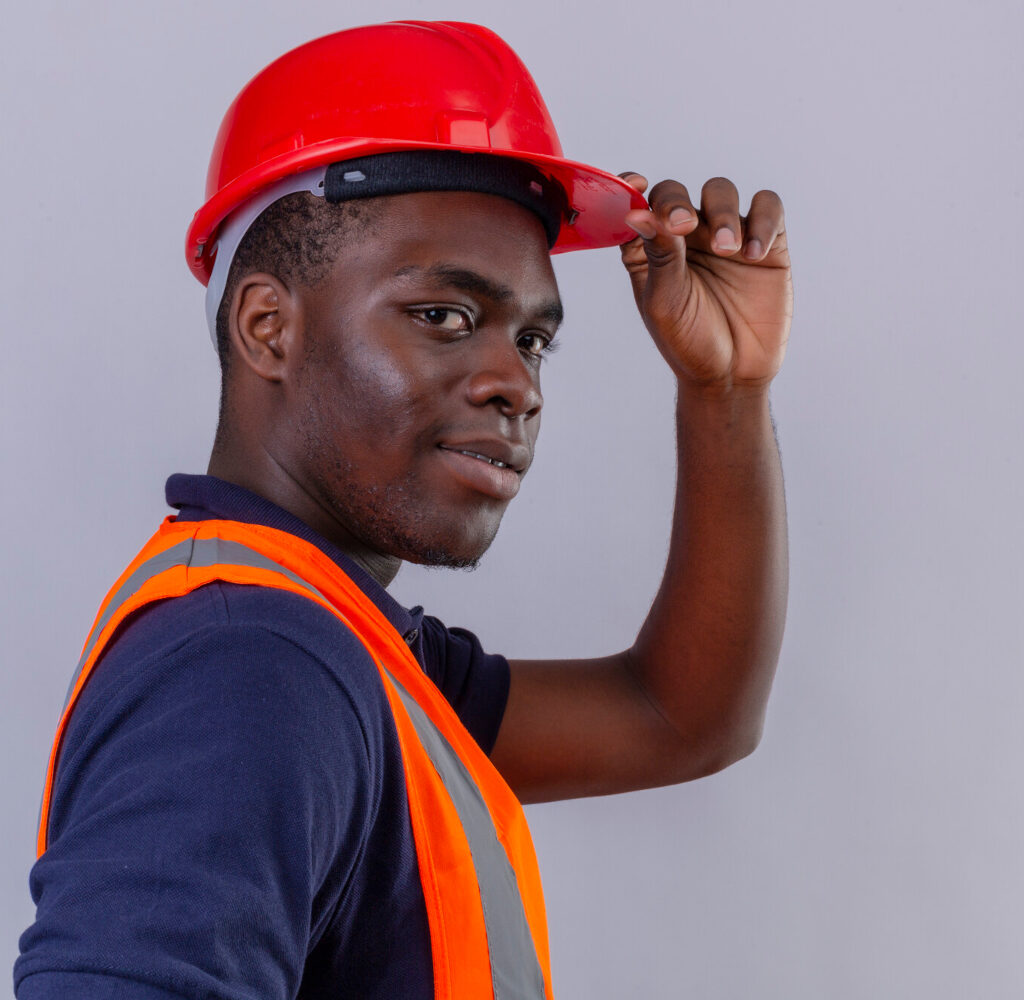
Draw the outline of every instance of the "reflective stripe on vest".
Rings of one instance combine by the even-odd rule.
[[[43,795],[37,848],[40,855],[46,850],[51,800],[61,742],[74,706],[107,643],[128,616],[150,602],[185,594],[214,581],[270,586],[308,597],[335,615],[359,638],[377,665],[399,735],[414,839],[430,929],[436,1000],[542,1000],[551,998],[546,923],[536,858],[520,804],[438,689],[427,677],[406,643],[378,609],[334,562],[312,544],[275,529],[229,521],[176,522],[169,517],[115,584],[101,606],[71,683],[51,754]]]

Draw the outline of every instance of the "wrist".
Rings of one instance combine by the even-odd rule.
[[[707,383],[699,383],[689,378],[679,377],[677,381],[677,399],[680,408],[754,408],[766,404],[769,399],[771,380],[754,383],[726,380]]]
[[[769,384],[755,385],[698,385],[680,380],[676,408],[678,444],[724,459],[738,448],[744,451],[749,448],[758,450],[774,438],[774,429],[769,400]]]

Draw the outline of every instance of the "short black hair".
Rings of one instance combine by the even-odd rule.
[[[230,348],[228,322],[230,305],[239,282],[248,274],[261,271],[275,275],[283,281],[313,287],[325,278],[338,254],[347,241],[365,230],[377,213],[378,199],[330,203],[307,192],[298,192],[286,196],[271,205],[260,214],[240,241],[230,268],[223,295],[216,316],[216,334],[217,348],[224,384],[229,368]],[[224,400],[224,387],[222,383],[222,408]]]

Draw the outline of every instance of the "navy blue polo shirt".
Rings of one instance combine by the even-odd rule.
[[[336,617],[302,596],[270,588],[214,583],[179,598],[148,605],[123,625],[87,683],[66,731],[52,801],[49,848],[30,873],[37,920],[23,935],[14,973],[19,1000],[143,998],[338,998],[428,1000],[433,997],[429,936],[407,805],[397,734],[376,667],[360,642]],[[167,482],[167,499],[183,520],[218,518],[265,525],[295,534],[317,546],[344,569],[410,644],[419,661],[485,751],[493,746],[507,698],[509,675],[506,659],[485,653],[471,632],[447,627],[418,608],[407,610],[340,551],[286,511],[245,490],[212,477],[175,475]]]

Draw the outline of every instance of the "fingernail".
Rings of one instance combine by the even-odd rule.
[[[716,249],[735,252],[739,247],[735,234],[727,227],[723,227],[716,231],[714,238]]]
[[[627,225],[645,239],[652,239],[656,234],[656,229],[652,223],[648,222],[631,222],[626,220]]]
[[[670,212],[669,217],[669,223],[673,226],[681,226],[689,223],[692,219],[692,213],[682,207],[677,207]]]
[[[744,255],[751,260],[758,259],[762,256],[763,251],[761,242],[756,239],[751,239],[747,244],[744,251]]]

